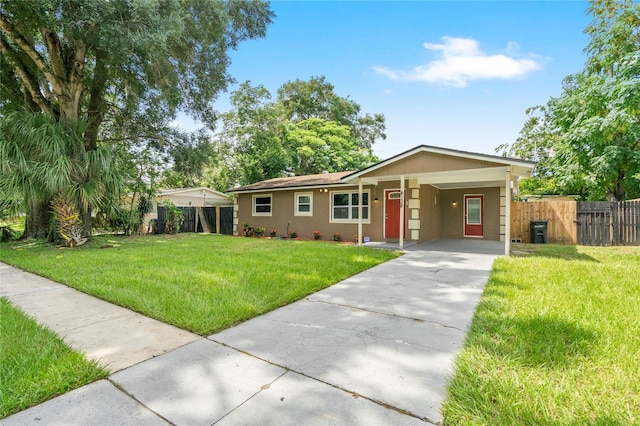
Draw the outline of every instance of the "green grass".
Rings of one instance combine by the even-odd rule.
[[[207,335],[297,300],[368,268],[395,257],[399,253],[326,242],[238,238],[208,234],[179,234],[174,236],[108,237],[96,237],[90,245],[72,249],[62,249],[38,243],[5,245],[0,251],[0,260],[68,285],[84,292],[201,335]]]
[[[471,326],[464,348],[456,361],[456,369],[449,387],[449,396],[443,407],[445,424],[526,425],[621,425],[640,424],[640,247],[612,247],[608,248],[538,245],[513,248],[529,254],[497,260]]]
[[[21,311],[10,304],[6,298],[0,298],[0,419],[4,417],[101,378],[106,377],[107,371],[99,366],[95,361],[89,361],[81,354],[72,350],[51,331],[38,325]]]

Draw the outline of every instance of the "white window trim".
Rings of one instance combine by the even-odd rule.
[[[313,192],[295,192],[294,195],[294,215],[297,216],[313,216]],[[309,204],[310,206],[310,211],[308,212],[302,212],[298,210],[299,206],[299,200],[298,202],[300,196],[308,196],[310,200]]]
[[[358,219],[334,219],[333,216],[334,212],[333,205],[333,195],[337,193],[340,194],[346,193],[350,194],[350,199],[353,193],[358,193],[358,188],[353,190],[338,190],[330,192],[329,201],[329,223],[358,223]],[[367,219],[363,219],[362,222],[364,224],[370,224],[372,211],[371,208],[371,198],[370,189],[362,190],[363,195],[364,193],[368,194],[369,203],[366,207],[368,208],[368,215]],[[357,207],[357,206],[349,206],[350,208]]]
[[[267,194],[261,194],[254,194],[252,197],[252,216],[272,216],[273,208],[273,197],[271,193]],[[269,197],[271,200],[269,213],[260,212],[256,212],[256,198],[267,198],[265,197]]]

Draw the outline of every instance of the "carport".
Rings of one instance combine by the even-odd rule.
[[[366,186],[374,188],[375,200],[379,200],[377,193],[383,194],[384,218],[381,218],[384,241],[397,240],[400,249],[404,248],[405,240],[421,243],[426,241],[463,238],[496,240],[504,242],[504,253],[509,256],[511,240],[510,236],[511,200],[518,190],[518,178],[530,176],[535,166],[535,162],[427,146],[423,145],[344,177],[341,182],[358,186],[360,194]],[[363,235],[363,206],[359,204],[358,235]],[[392,226],[390,222],[396,221],[392,229],[397,229],[397,234],[390,235],[387,231]],[[397,201],[389,197],[396,194]]]

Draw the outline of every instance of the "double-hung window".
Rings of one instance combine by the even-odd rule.
[[[354,222],[358,221],[359,202],[360,198],[357,191],[348,191],[343,192],[331,192],[331,222]],[[369,191],[362,192],[362,218],[364,222],[369,223]]]
[[[253,195],[253,216],[272,216],[272,194],[260,194],[258,195]]]
[[[313,216],[313,192],[305,192],[303,193],[295,193],[295,212],[294,212],[296,216]]]

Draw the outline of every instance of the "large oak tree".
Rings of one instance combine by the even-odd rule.
[[[23,1],[3,1],[0,13],[0,72],[0,119],[16,120],[11,111],[42,114],[77,132],[82,151],[91,152],[104,145],[161,143],[169,121],[180,111],[185,111],[203,123],[211,123],[217,118],[211,103],[230,83],[228,50],[237,48],[243,40],[264,36],[273,16],[267,3],[258,1],[212,0],[53,0]],[[49,227],[48,205],[57,194],[41,194],[40,198],[29,202],[25,235],[30,236],[43,236]],[[17,159],[3,149],[3,172],[5,177],[12,173],[14,184],[16,168],[11,168],[11,162]],[[22,153],[22,160],[29,153]]]

